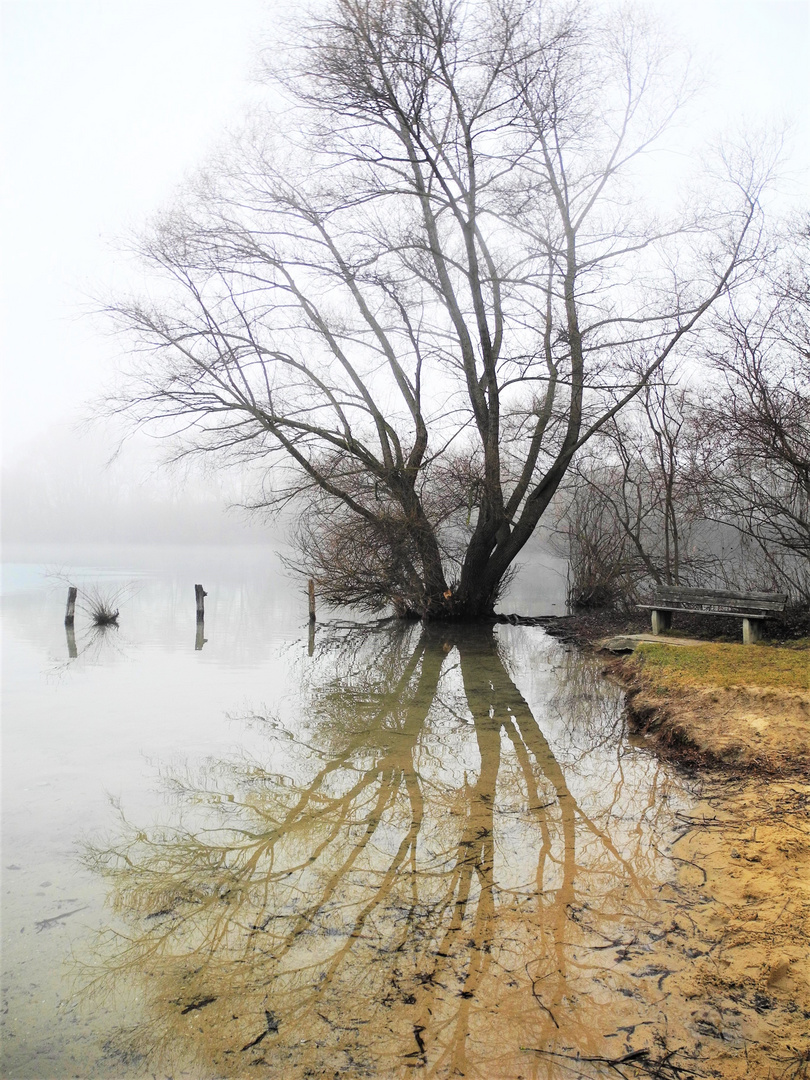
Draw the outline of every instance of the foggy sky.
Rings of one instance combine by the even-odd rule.
[[[89,297],[137,282],[137,271],[116,247],[116,237],[139,228],[149,215],[171,199],[186,173],[199,164],[248,107],[267,98],[268,91],[250,80],[258,45],[289,8],[279,0],[2,0],[3,158],[3,360],[2,431],[7,493],[16,517],[25,501],[35,506],[38,483],[46,494],[80,486],[86,503],[110,498],[110,481],[98,443],[115,438],[100,431],[81,443],[82,417],[109,378],[119,346],[84,312],[92,306]],[[810,47],[810,0],[648,0],[647,6],[684,36],[709,84],[696,121],[708,133],[740,126],[740,120],[794,119],[793,163],[798,171],[807,165]],[[154,453],[139,451],[135,442],[115,490],[153,475]],[[155,481],[156,503],[165,506],[166,489]],[[148,484],[136,497],[150,501]]]

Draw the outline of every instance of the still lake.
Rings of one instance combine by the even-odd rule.
[[[411,1076],[542,1077],[615,1075],[606,1059],[632,1052],[634,1031],[652,1022],[663,969],[644,962],[666,918],[676,863],[666,854],[677,831],[677,814],[695,803],[682,781],[626,732],[621,692],[601,676],[600,663],[554,641],[539,627],[499,625],[493,629],[363,623],[350,613],[320,613],[314,640],[308,631],[305,590],[267,549],[158,549],[7,552],[3,575],[3,833],[2,838],[3,1076],[9,1078],[128,1077],[398,1077]],[[540,553],[530,558],[500,607],[525,614],[563,613],[565,584],[560,562]],[[119,627],[96,630],[79,609],[72,641],[63,624],[66,581],[121,595]],[[193,586],[200,581],[207,590],[204,643],[196,632]]]

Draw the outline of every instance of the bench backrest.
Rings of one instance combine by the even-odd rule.
[[[713,590],[661,585],[656,587],[652,603],[660,603],[663,608],[705,608],[717,611],[728,611],[730,615],[742,611],[753,614],[761,612],[780,612],[784,610],[788,598],[786,594],[758,592],[742,593],[720,590]]]

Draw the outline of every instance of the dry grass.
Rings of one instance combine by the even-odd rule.
[[[86,586],[79,594],[78,605],[88,616],[95,626],[102,627],[116,625],[119,615],[117,604],[125,589],[120,588],[115,590],[103,589],[97,586]]]

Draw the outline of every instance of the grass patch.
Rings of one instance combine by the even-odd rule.
[[[116,605],[125,590],[121,588],[114,590],[103,589],[97,586],[86,586],[79,594],[79,605],[96,627],[103,627],[113,625],[117,626],[119,611]]]
[[[665,689],[687,689],[697,687],[715,687],[724,688],[748,686],[786,690],[810,690],[810,640],[784,648],[760,644],[747,646],[736,644],[709,643],[688,647],[677,647],[648,643],[640,643],[633,656],[633,661],[643,668],[644,674],[650,681]]]

